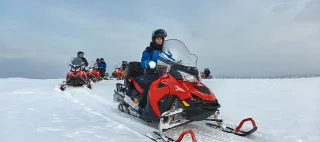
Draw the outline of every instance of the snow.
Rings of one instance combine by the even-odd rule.
[[[144,142],[151,141],[140,133],[144,131],[151,131],[156,129],[156,127],[117,110],[117,103],[113,102],[113,97],[115,84],[123,81],[118,81],[108,80],[92,84],[92,90],[85,88],[68,88],[63,92],[58,89],[58,85],[64,80],[60,79],[41,80],[21,78],[10,78],[6,79],[0,79],[0,135],[1,141],[12,142],[32,141],[35,142],[79,142],[83,141],[106,142],[123,142],[127,141]],[[193,123],[170,130],[166,134],[175,138],[184,130],[193,129],[197,138],[198,142],[221,141],[229,142],[236,141],[244,142],[248,141],[269,142],[313,142],[320,141],[320,120],[318,119],[320,115],[320,95],[320,78],[300,78],[298,79],[224,79],[202,80],[206,85],[210,87],[217,97],[222,106],[221,110],[221,116],[225,119],[226,123],[236,125],[244,118],[250,117],[254,118],[258,126],[258,130],[252,136],[246,137],[241,137],[205,127],[202,123]],[[186,137],[183,141],[190,141],[191,137]],[[250,128],[249,123],[246,127]]]

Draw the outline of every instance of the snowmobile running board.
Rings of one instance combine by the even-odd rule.
[[[225,132],[228,133],[232,133],[239,136],[247,136],[253,133],[257,130],[258,126],[257,128],[255,121],[251,118],[245,118],[247,119],[243,119],[235,129],[230,127],[226,127],[224,128],[218,125],[210,123],[206,123],[207,126],[214,128],[220,129]],[[248,131],[244,131],[240,130],[243,125],[246,121],[251,121],[251,122],[253,126],[253,128],[252,129]],[[215,121],[221,123],[223,123],[223,120],[221,119],[205,119],[208,121]]]

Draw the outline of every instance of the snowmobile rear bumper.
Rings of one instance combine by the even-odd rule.
[[[201,121],[213,115],[217,110],[217,109],[221,107],[219,103],[218,104],[218,100],[212,101],[197,100],[191,99],[187,99],[183,101],[182,100],[182,105],[183,103],[184,107],[186,114],[186,119],[192,121]]]

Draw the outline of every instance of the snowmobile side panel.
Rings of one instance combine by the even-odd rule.
[[[151,105],[156,114],[156,115],[160,117],[161,113],[162,113],[159,108],[158,103],[165,95],[169,94],[173,96],[177,96],[182,102],[185,106],[189,106],[191,105],[184,101],[185,100],[189,100],[189,103],[194,103],[193,107],[198,107],[193,109],[204,109],[200,111],[204,113],[207,111],[211,111],[209,110],[205,110],[204,106],[208,105],[212,105],[216,99],[215,95],[205,86],[201,83],[197,83],[185,82],[181,80],[177,80],[172,76],[168,73],[168,77],[162,77],[155,81],[151,84],[149,92],[152,96],[149,101],[151,102]],[[190,100],[196,100],[196,102],[190,102]],[[168,103],[167,101],[168,105],[172,105],[169,101]],[[213,109],[212,112],[214,113],[216,109]],[[190,112],[195,110],[190,109]],[[200,106],[195,106],[198,105]]]
[[[156,112],[160,113],[159,109],[156,103],[155,107],[156,105],[157,107],[157,112],[154,109],[156,108],[153,108],[153,103],[152,105],[151,101],[147,101],[147,103],[143,111],[142,119],[146,121],[155,122],[159,122],[159,119],[160,121],[158,114],[156,114],[158,113]],[[150,94],[148,94],[147,99],[150,100],[151,96],[150,98]],[[156,95],[158,94],[153,94]]]
[[[159,79],[155,81],[150,85],[150,89],[148,95],[149,99],[148,99],[151,106],[150,106],[153,110],[155,114],[159,117],[160,117],[161,113],[159,108],[158,103],[165,95],[169,94],[170,90],[168,86],[158,88],[157,86],[159,85],[162,80],[163,79]],[[171,105],[170,103],[169,105]]]
[[[161,98],[160,102],[159,100],[157,104],[159,108],[161,115],[164,111],[165,112],[171,109],[173,103],[177,97],[172,95],[167,94],[162,97],[164,98]]]

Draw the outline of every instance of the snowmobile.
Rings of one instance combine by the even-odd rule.
[[[207,76],[202,72],[201,73],[201,78],[204,79],[212,79],[212,75],[209,75],[209,77],[205,77]]]
[[[123,80],[124,78],[124,69],[123,71],[122,67],[118,68],[114,68],[116,69],[112,72],[112,77],[117,79],[118,80]]]
[[[95,66],[90,67],[87,73],[88,76],[90,80],[92,80],[94,83],[98,81],[101,81],[102,79],[100,75],[100,73],[97,65],[93,65]]]
[[[87,75],[85,71],[83,71],[84,67],[84,63],[81,58],[75,57],[74,56],[71,60],[71,62],[69,64],[71,67],[70,71],[67,73],[66,77],[66,81],[62,81],[64,82],[60,85],[60,88],[63,92],[66,88],[66,86],[70,86],[77,87],[85,85],[87,85],[88,88],[91,89],[91,85]]]
[[[124,78],[124,84],[117,83],[113,100],[119,102],[118,110],[140,118],[145,121],[159,124],[159,132],[155,132],[153,133],[164,141],[179,141],[168,137],[165,133],[166,130],[185,124],[196,121],[206,121],[205,125],[228,133],[232,133],[241,136],[246,136],[254,133],[257,129],[255,122],[252,118],[245,119],[235,128],[227,127],[219,116],[220,112],[219,109],[221,106],[212,91],[205,85],[202,82],[200,74],[197,68],[197,56],[190,53],[184,43],[176,39],[164,40],[163,51],[157,61],[156,71],[160,77],[151,84],[150,88],[147,94],[147,104],[141,113],[139,110],[138,104],[144,91],[144,69],[141,68],[140,62],[130,62],[128,66],[128,70]],[[240,130],[244,122],[251,121],[253,125],[253,129],[246,131]],[[182,138],[187,133],[191,134],[194,142],[195,140],[193,130],[188,130],[181,134]],[[154,137],[146,136],[155,141],[157,140]]]

